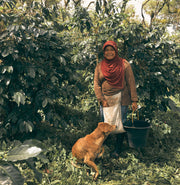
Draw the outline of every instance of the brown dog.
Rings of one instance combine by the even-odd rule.
[[[108,124],[108,123],[101,122],[97,125],[99,126],[90,134],[85,136],[85,137],[78,139],[72,148],[72,155],[77,158],[77,162],[85,163],[95,171],[94,180],[96,180],[99,174],[98,168],[94,162],[95,158],[100,157],[102,156],[104,152],[104,148],[102,148],[102,145],[105,140],[110,133],[116,129],[116,127],[117,126]],[[77,167],[76,164],[75,166]]]

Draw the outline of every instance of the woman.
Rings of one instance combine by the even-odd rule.
[[[102,121],[108,122],[112,124],[120,125],[119,129],[116,133],[116,148],[113,154],[117,158],[121,150],[121,146],[125,135],[125,131],[123,129],[123,124],[126,120],[127,111],[130,104],[135,112],[137,108],[137,102],[138,100],[135,83],[135,80],[132,69],[129,63],[125,59],[118,57],[118,49],[116,43],[113,41],[108,41],[103,45],[104,58],[96,67],[94,77],[94,88],[97,99],[100,104],[100,112],[102,117]]]

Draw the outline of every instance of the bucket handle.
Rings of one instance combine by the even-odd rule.
[[[134,126],[134,119],[133,115],[135,111],[133,109],[132,114],[132,126]],[[139,111],[137,109],[136,113],[138,121],[139,119]]]

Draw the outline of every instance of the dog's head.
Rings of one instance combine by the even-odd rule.
[[[104,131],[105,135],[109,135],[110,133],[116,129],[116,125],[111,125],[107,123],[101,122],[98,123],[98,127],[103,133]]]

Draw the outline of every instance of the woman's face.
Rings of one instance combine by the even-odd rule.
[[[115,58],[116,54],[116,53],[113,47],[111,46],[107,46],[104,50],[104,56],[107,60],[111,60]]]

